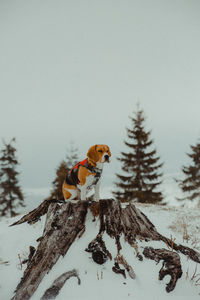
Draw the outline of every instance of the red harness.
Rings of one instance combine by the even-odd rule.
[[[94,186],[97,183],[100,178],[102,171],[88,164],[88,160],[87,158],[80,162],[79,162],[70,170],[66,176],[66,183],[70,184],[68,185],[73,185],[78,186],[76,185],[80,184],[78,177],[78,170],[80,166],[84,166],[85,167],[91,172],[97,174],[93,177],[95,177]]]
[[[80,184],[78,177],[78,170],[80,166],[83,166],[87,168],[89,167],[87,158],[83,160],[84,161],[79,162],[70,170],[66,176],[66,181],[68,184],[77,186],[77,184]]]
[[[73,170],[79,169],[78,168],[81,164],[82,166],[86,165],[87,161],[87,158],[82,161],[77,163],[69,172],[70,174],[72,171]]]

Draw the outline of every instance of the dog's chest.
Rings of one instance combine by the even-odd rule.
[[[96,181],[94,176],[93,175],[89,175],[86,180],[86,183],[85,184],[87,188],[89,188],[93,186],[94,184],[95,186],[95,181]]]
[[[90,189],[95,186],[98,182],[101,176],[101,171],[100,173],[96,173],[95,177],[94,175],[90,175],[86,178],[85,187],[88,189]]]

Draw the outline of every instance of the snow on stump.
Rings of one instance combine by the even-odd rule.
[[[127,275],[134,279],[136,275],[133,268],[125,259],[121,253],[122,247],[120,240],[122,236],[129,245],[134,248],[137,258],[142,261],[144,255],[146,258],[155,260],[156,262],[163,261],[163,265],[159,273],[159,279],[162,280],[166,275],[170,275],[171,279],[166,287],[166,291],[170,292],[175,288],[177,280],[181,277],[182,273],[180,259],[178,252],[185,254],[198,263],[200,263],[200,254],[194,250],[184,246],[174,243],[172,244],[170,239],[160,234],[155,227],[145,215],[131,203],[126,205],[126,207],[122,207],[120,202],[113,199],[102,199],[98,203],[85,201],[77,201],[77,203],[66,202],[61,204],[54,200],[48,202],[44,201],[40,206],[10,226],[27,222],[31,224],[38,221],[40,217],[46,213],[46,221],[42,237],[38,239],[39,243],[37,249],[27,260],[27,265],[22,278],[16,289],[15,294],[12,300],[25,300],[30,299],[46,274],[50,271],[61,255],[65,255],[76,238],[81,238],[83,234],[87,234],[85,231],[85,222],[88,209],[90,209],[94,216],[99,216],[99,231],[96,237],[90,242],[85,250],[91,253],[94,263],[103,264],[108,260],[114,260],[112,271],[126,278]],[[47,299],[50,290],[55,298],[59,291],[71,274],[69,271],[59,276],[53,283],[54,288],[51,287],[47,290],[42,299]],[[145,247],[142,255],[139,250],[138,241],[150,241],[154,240],[164,242],[170,249],[155,249],[151,247]],[[103,239],[104,232],[116,242],[117,253],[114,258],[107,248],[106,244]],[[78,273],[73,270],[72,274],[78,278],[80,284]]]

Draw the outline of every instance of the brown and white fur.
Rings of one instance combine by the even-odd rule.
[[[93,177],[97,174],[94,171],[93,174],[90,170],[83,166],[79,166],[78,173],[79,184],[76,186],[67,184],[65,180],[62,187],[62,189],[63,195],[65,200],[86,200],[86,196],[87,192],[93,184],[95,182],[95,178]],[[111,154],[109,147],[106,145],[98,145],[91,146],[87,153],[88,163],[91,167],[94,167],[94,170],[98,170],[102,171],[103,167],[103,164],[107,162],[109,163]],[[95,201],[99,201],[99,197],[100,179],[95,186],[94,184],[95,195],[94,193],[94,199]]]

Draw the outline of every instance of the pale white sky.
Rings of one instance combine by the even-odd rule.
[[[147,116],[146,130],[152,129],[152,137],[161,159],[165,164],[164,173],[177,173],[188,158],[185,153],[191,150],[189,144],[195,144],[200,136],[200,0],[120,0],[83,0],[70,1],[66,0],[20,0],[16,1],[0,0],[0,138],[9,139],[16,136],[22,186],[28,187],[41,187],[50,185],[55,175],[55,169],[65,156],[69,143],[72,138],[79,149],[80,157],[84,159],[88,148],[95,143],[104,143],[109,145],[113,154],[113,161],[105,170],[105,176],[111,175],[120,169],[115,157],[124,149],[123,141],[126,137],[125,127],[130,125],[129,117],[139,101]]]

